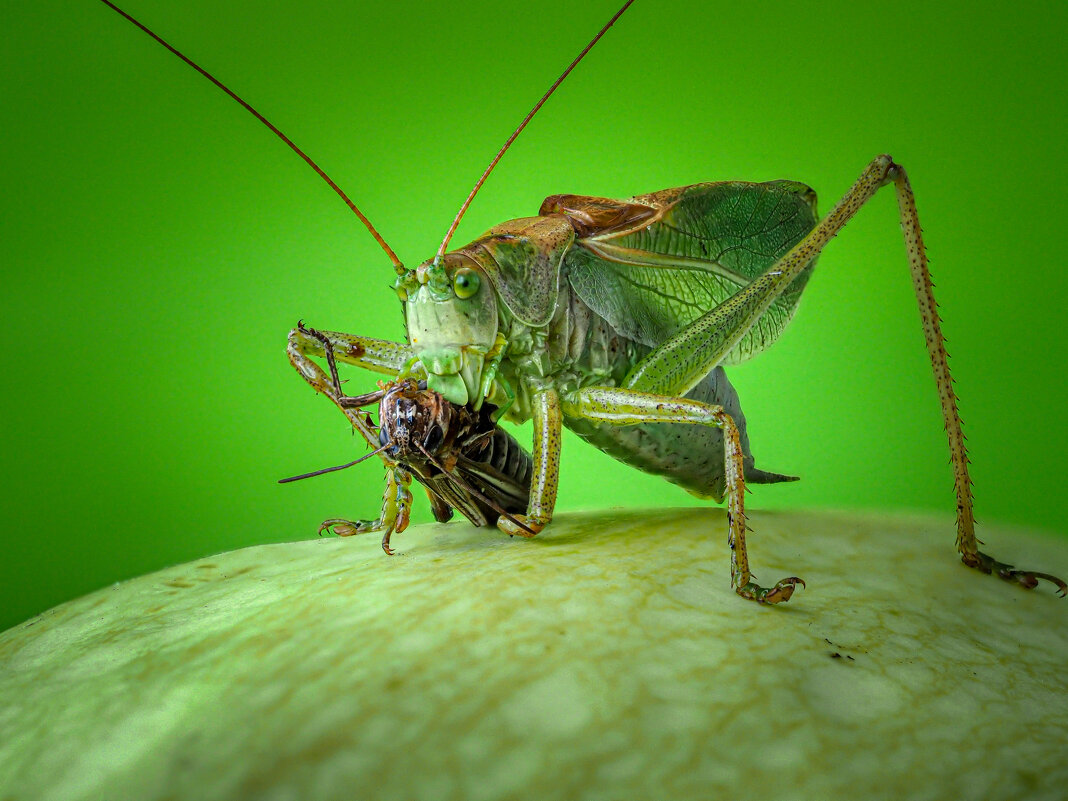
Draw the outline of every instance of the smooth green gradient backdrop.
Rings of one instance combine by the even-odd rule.
[[[3,516],[0,629],[96,586],[205,554],[261,542],[312,537],[322,517],[374,517],[382,488],[377,464],[284,487],[276,478],[350,460],[360,452],[341,415],[297,378],[284,357],[285,334],[296,321],[383,338],[403,337],[390,265],[352,215],[304,165],[231,100],[95,0],[4,5],[0,235],[3,245]],[[1054,4],[876,3],[765,4],[638,0],[518,141],[473,206],[454,241],[466,241],[500,220],[535,213],[543,196],[564,191],[618,197],[706,180],[793,178],[815,187],[825,212],[876,153],[889,152],[910,171],[926,234],[973,459],[978,518],[1064,530],[1065,268],[1065,11]],[[613,11],[612,2],[234,2],[129,0],[127,9],[223,79],[313,155],[354,197],[408,264],[431,255],[476,176],[535,99]],[[759,466],[802,475],[801,483],[754,490],[751,507],[873,507],[953,512],[947,450],[900,239],[893,195],[887,190],[827,249],[792,328],[772,351],[734,371]],[[624,467],[572,438],[566,441],[559,506],[565,509],[627,505],[658,507],[697,503],[677,488]],[[350,371],[352,393],[370,389],[377,377]],[[944,555],[953,560],[953,528],[947,516]],[[760,572],[759,517],[750,550]],[[425,499],[417,496],[415,520],[430,520]],[[350,543],[374,555],[377,537]]]

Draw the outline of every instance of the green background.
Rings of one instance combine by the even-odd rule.
[[[341,415],[299,379],[284,359],[284,335],[296,321],[377,337],[403,337],[390,264],[349,212],[305,166],[236,104],[108,9],[92,0],[3,5],[0,234],[3,245],[3,517],[0,628],[103,584],[194,557],[255,543],[313,537],[322,517],[373,517],[379,506],[381,468],[375,465],[282,487],[276,478],[350,460],[359,451]],[[468,240],[499,220],[535,213],[544,195],[568,192],[618,197],[706,180],[793,178],[816,187],[825,212],[876,154],[887,151],[909,169],[924,225],[972,453],[978,518],[1065,531],[1062,481],[1066,276],[1061,253],[1065,215],[1065,12],[1054,4],[821,3],[783,5],[638,0],[518,141],[475,203],[454,241]],[[614,9],[613,3],[218,2],[129,0],[128,9],[223,79],[313,155],[356,200],[408,264],[430,256],[477,175],[527,109]],[[826,251],[794,323],[774,349],[731,373],[741,396],[758,465],[803,476],[797,484],[754,489],[751,507],[872,507],[952,512],[953,496],[941,421],[900,240],[893,194],[877,197]],[[572,438],[566,441],[559,508],[696,504],[669,483],[627,469]],[[350,392],[370,389],[377,377],[351,370]],[[425,499],[417,497],[415,520],[430,519]],[[377,537],[351,543],[373,554]],[[946,558],[951,560],[953,532],[947,517]]]

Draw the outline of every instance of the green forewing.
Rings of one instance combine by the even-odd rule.
[[[817,222],[814,195],[809,188],[796,182],[776,181],[764,183],[726,182],[699,184],[646,197],[668,209],[655,221],[635,231],[591,236],[577,241],[566,256],[565,265],[573,288],[582,300],[624,336],[654,348],[762,274],[791,249]],[[769,346],[788,323],[815,262],[803,271],[729,354],[725,363],[741,362]]]

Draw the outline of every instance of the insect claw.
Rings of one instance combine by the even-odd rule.
[[[1048,581],[1057,587],[1056,591],[1058,596],[1063,598],[1068,596],[1068,585],[1062,580],[1057,577],[1050,574],[1039,572],[1029,571],[1023,574],[1035,584],[1027,584],[1028,588],[1032,588],[1037,585],[1040,579]]]
[[[736,588],[736,592],[743,597],[764,604],[773,604],[784,603],[790,599],[798,585],[806,587],[805,581],[795,576],[782,579],[772,588],[762,588],[754,580],[754,576],[750,575],[750,580],[743,586]]]
[[[1038,578],[1033,574],[1028,572],[1014,571],[999,571],[998,576],[1004,580],[1014,581],[1027,589],[1034,589],[1038,584]]]
[[[320,525],[317,533],[322,537],[324,530],[339,537],[351,536],[360,532],[360,524],[344,519],[326,519]]]
[[[1009,564],[1001,562],[977,550],[974,554],[962,554],[962,562],[966,565],[987,574],[995,574],[1001,579],[1018,584],[1027,589],[1033,589],[1037,587],[1040,579],[1048,581],[1057,587],[1057,593],[1059,597],[1068,597],[1068,584],[1054,575],[1040,572],[1020,570]]]

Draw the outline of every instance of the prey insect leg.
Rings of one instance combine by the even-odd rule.
[[[319,529],[320,534],[325,530],[342,537],[364,533],[382,531],[382,547],[386,554],[393,555],[394,551],[390,545],[391,533],[403,531],[409,523],[411,506],[413,499],[410,489],[412,477],[408,471],[399,466],[391,466],[387,469],[386,484],[380,516],[376,521],[352,521],[336,518],[323,521]]]

